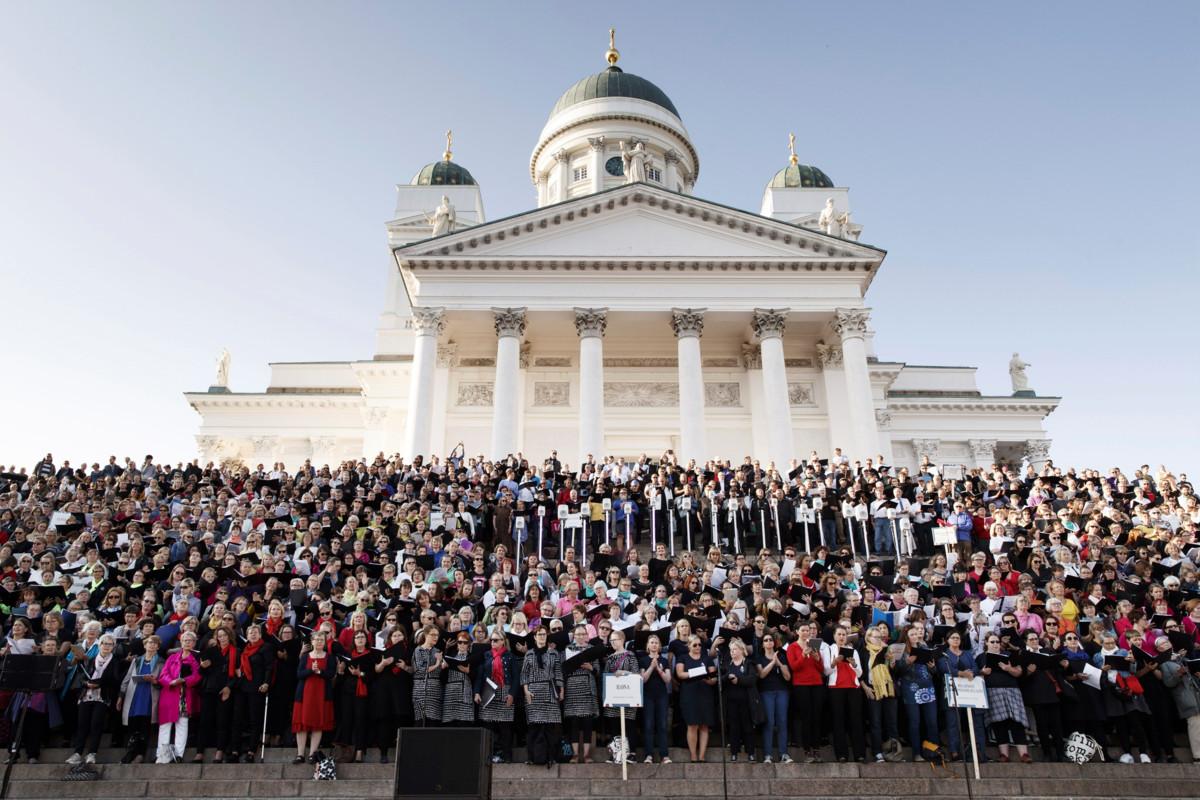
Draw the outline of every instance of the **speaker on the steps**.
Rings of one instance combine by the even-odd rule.
[[[396,753],[393,798],[409,800],[491,800],[491,761],[492,739],[491,732],[483,728],[445,727],[441,728],[403,728],[399,730]]]

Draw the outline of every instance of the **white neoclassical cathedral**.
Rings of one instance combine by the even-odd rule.
[[[848,190],[795,156],[767,183],[758,212],[731,208],[696,196],[701,159],[674,104],[656,84],[623,70],[610,39],[606,69],[575,82],[556,101],[529,157],[537,207],[502,219],[486,219],[481,188],[449,150],[397,189],[397,208],[386,229],[392,256],[373,358],[346,362],[274,362],[265,392],[229,391],[227,354],[221,358],[214,387],[184,395],[202,419],[197,441],[201,459],[241,458],[251,462],[322,463],[373,454],[445,454],[462,441],[468,453],[499,457],[518,452],[539,460],[555,449],[566,464],[577,464],[583,456],[659,454],[671,448],[684,460],[750,456],[779,465],[838,447],[852,459],[878,458],[897,467],[930,461],[971,466],[1026,459],[1040,467],[1050,448],[1042,422],[1060,400],[1030,392],[1019,357],[1013,354],[1013,394],[983,395],[971,367],[914,365],[878,357],[866,297],[886,251],[860,242],[862,226],[851,220]]]

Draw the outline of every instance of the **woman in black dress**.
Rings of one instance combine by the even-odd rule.
[[[591,758],[591,751],[595,733],[595,722],[599,714],[599,700],[597,684],[600,667],[599,660],[582,662],[573,669],[564,668],[565,688],[563,712],[567,738],[571,743],[575,753],[571,763],[587,763]],[[564,653],[565,660],[569,660],[575,655],[590,648],[587,625],[577,624],[573,632],[574,640]]]
[[[202,677],[200,687],[202,694],[198,724],[199,741],[192,763],[203,763],[206,746],[216,747],[213,763],[222,763],[232,734],[233,708],[233,690],[237,681],[238,656],[229,628],[216,628],[208,645],[200,654]]]
[[[376,675],[375,670],[376,652],[368,646],[369,634],[364,630],[356,630],[350,648],[344,657],[344,669],[339,667],[338,702],[335,735],[335,742],[353,751],[353,762],[362,763],[368,743],[371,712],[371,685]]]
[[[276,638],[268,636],[267,640],[273,647],[275,678],[268,692],[267,733],[271,746],[287,746],[294,742],[291,729],[292,709],[297,683],[297,678],[302,642],[296,636],[294,626],[285,623],[278,630]]]
[[[690,755],[693,763],[705,761],[710,729],[713,723],[714,687],[716,683],[716,669],[710,656],[704,652],[700,637],[694,634],[689,637],[687,653],[678,659],[675,666],[675,677],[680,683],[680,709],[687,731],[687,741]]]
[[[399,727],[411,724],[413,717],[413,671],[411,649],[405,627],[397,625],[389,631],[385,645],[375,665],[376,678],[372,689],[371,706],[380,752],[380,763],[387,763],[389,746],[396,741],[396,732]]]

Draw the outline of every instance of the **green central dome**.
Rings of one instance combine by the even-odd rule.
[[[768,185],[768,188],[834,188],[834,183],[824,172],[817,167],[795,163],[788,166],[776,173]]]
[[[655,104],[667,110],[677,117],[681,117],[671,100],[661,89],[648,80],[624,71],[614,65],[601,72],[581,79],[560,96],[551,112],[551,117],[570,106],[589,100],[608,97],[624,97],[644,100]]]
[[[412,180],[410,185],[475,185],[476,181],[467,169],[449,160],[441,160],[429,164],[422,168]]]

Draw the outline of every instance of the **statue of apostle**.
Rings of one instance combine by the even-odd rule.
[[[639,142],[630,149],[626,149],[625,141],[621,141],[620,145],[622,161],[626,183],[646,182],[647,178],[646,162],[648,158],[643,142]]]
[[[432,236],[437,237],[454,231],[456,224],[456,215],[454,207],[450,202],[448,196],[443,195],[439,205],[432,216],[426,215],[427,219],[432,227]]]

